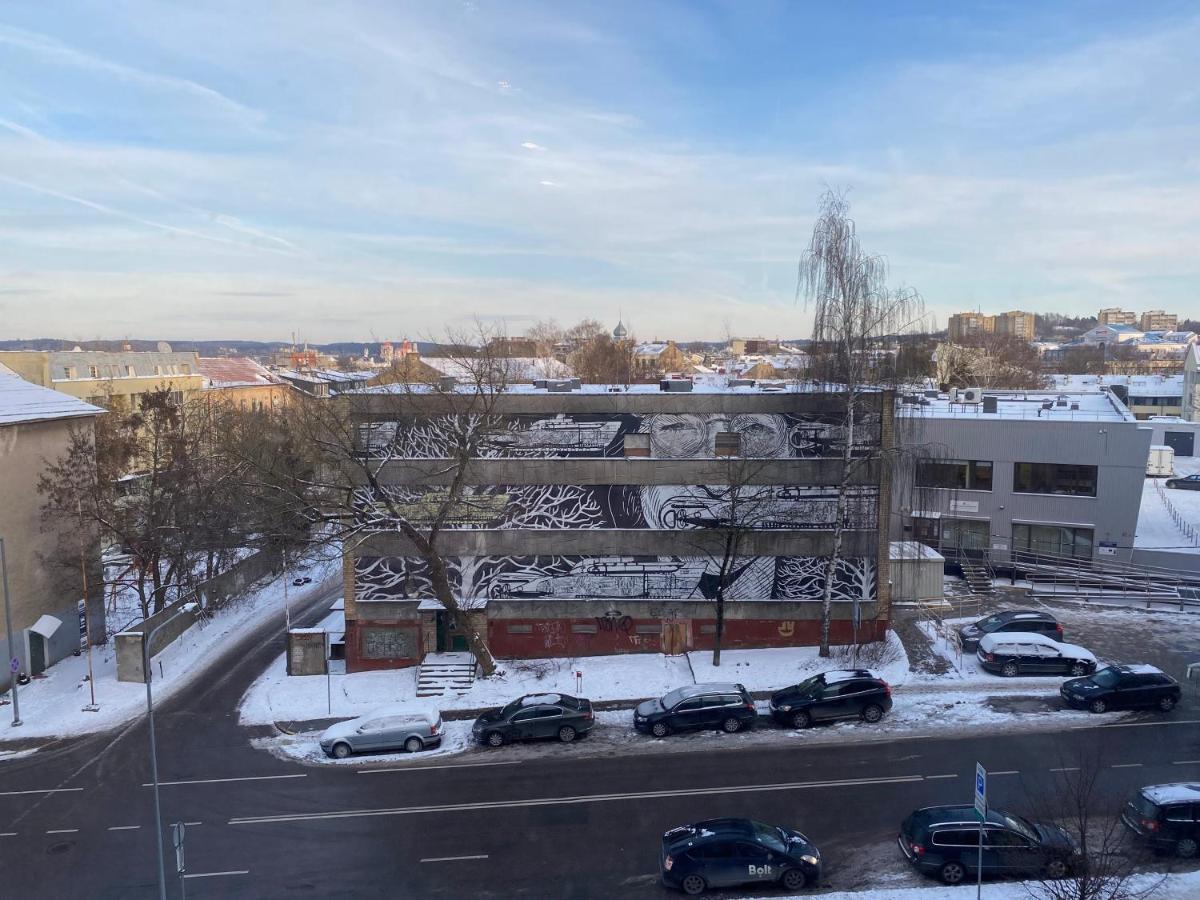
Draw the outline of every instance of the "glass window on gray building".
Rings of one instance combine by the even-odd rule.
[[[1050,494],[1095,497],[1097,492],[1097,466],[1047,463],[1015,462],[1014,467],[1013,490],[1018,493]]]

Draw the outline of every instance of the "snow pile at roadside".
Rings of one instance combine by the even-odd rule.
[[[34,678],[30,684],[18,687],[22,726],[13,728],[10,705],[0,706],[0,741],[40,737],[64,737],[113,729],[145,713],[146,703],[144,684],[117,681],[115,641],[92,649],[92,659],[97,712],[82,711],[92,698],[87,681],[88,664],[87,655],[67,657],[47,669],[44,678]],[[243,633],[278,615],[280,630],[284,625],[283,603],[285,582],[291,605],[314,597],[322,581],[339,576],[341,563],[336,559],[304,567],[314,582],[299,589],[289,584],[295,573],[286,573],[220,610],[212,618],[196,624],[152,659],[155,702],[164,701],[202,672],[209,657]]]

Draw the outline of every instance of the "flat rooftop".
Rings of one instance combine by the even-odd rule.
[[[1078,421],[1091,422],[1137,422],[1134,417],[1111,393],[1095,391],[1063,392],[1050,389],[1038,391],[1000,391],[986,390],[982,392],[984,398],[996,398],[996,412],[985,412],[985,403],[966,403],[953,400],[950,395],[941,393],[934,397],[917,392],[918,403],[902,402],[897,409],[900,415],[916,417],[999,420],[1024,420],[1052,422]]]

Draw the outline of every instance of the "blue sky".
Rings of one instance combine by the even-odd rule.
[[[795,300],[795,272],[824,186],[848,189],[866,248],[888,256],[894,282],[918,289],[939,323],[959,308],[1024,308],[1080,314],[1111,304],[1200,315],[1200,12],[1193,4],[698,3],[334,3],[94,1],[0,5],[0,337],[285,338],[294,330],[314,340],[427,337],[478,316],[518,333],[535,318],[628,320],[639,337],[719,338],[727,333],[803,336],[808,317]]]

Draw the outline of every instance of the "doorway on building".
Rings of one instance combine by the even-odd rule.
[[[940,530],[941,535],[940,550],[945,556],[976,558],[983,558],[988,554],[990,535],[990,520],[979,520],[942,518]]]
[[[673,620],[665,620],[662,624],[662,633],[661,637],[662,651],[665,655],[681,655],[687,652],[689,648],[689,623],[685,621]]]
[[[48,656],[46,639],[38,633],[31,631],[29,635],[29,675],[34,676],[42,673],[46,669]]]

